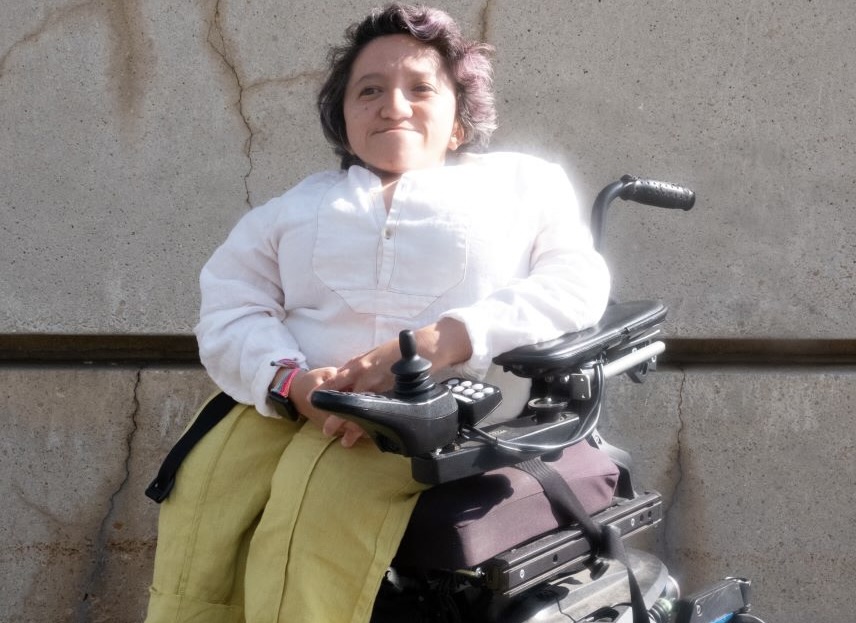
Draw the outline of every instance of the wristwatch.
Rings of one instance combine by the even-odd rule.
[[[288,373],[284,375],[281,381],[269,390],[268,396],[272,403],[275,411],[278,415],[291,421],[296,422],[300,420],[302,416],[289,398],[289,392],[291,384],[296,375],[301,371],[301,367],[296,361],[289,359],[283,359],[276,361],[272,361],[271,365],[280,368],[288,369]]]

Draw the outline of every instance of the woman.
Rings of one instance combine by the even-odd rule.
[[[495,126],[488,47],[464,40],[452,19],[440,10],[393,4],[350,28],[346,45],[336,50],[318,101],[324,132],[342,159],[342,169],[314,174],[283,195],[245,215],[201,273],[202,306],[197,332],[202,362],[217,385],[241,404],[205,438],[184,463],[172,495],[162,507],[149,621],[367,621],[381,577],[393,556],[420,491],[404,458],[379,452],[356,425],[314,408],[309,397],[316,388],[379,392],[392,387],[390,367],[399,357],[397,334],[402,328],[414,329],[419,353],[433,363],[432,374],[449,368],[473,378],[484,378],[495,355],[521,345],[552,338],[594,324],[604,309],[608,294],[608,273],[580,219],[569,181],[558,167],[519,154],[480,154]]]

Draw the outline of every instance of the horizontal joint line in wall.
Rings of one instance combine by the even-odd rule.
[[[199,365],[196,338],[191,335],[119,334],[0,334],[0,364],[176,364]],[[677,366],[697,364],[778,366],[785,365],[856,365],[856,339],[789,339],[767,338],[677,338],[666,338],[666,352],[659,357],[661,364]]]

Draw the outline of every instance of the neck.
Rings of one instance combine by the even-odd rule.
[[[399,173],[382,170],[371,166],[362,165],[376,175],[381,181],[381,185],[385,188],[390,185],[394,186],[403,174],[399,172]]]
[[[390,178],[382,178],[382,193],[386,211],[389,212],[397,183],[401,176],[395,176]]]

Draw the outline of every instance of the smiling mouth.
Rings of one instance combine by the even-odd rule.
[[[399,132],[415,132],[414,128],[404,127],[394,127],[390,128],[386,128],[379,130],[374,133],[381,134]]]

